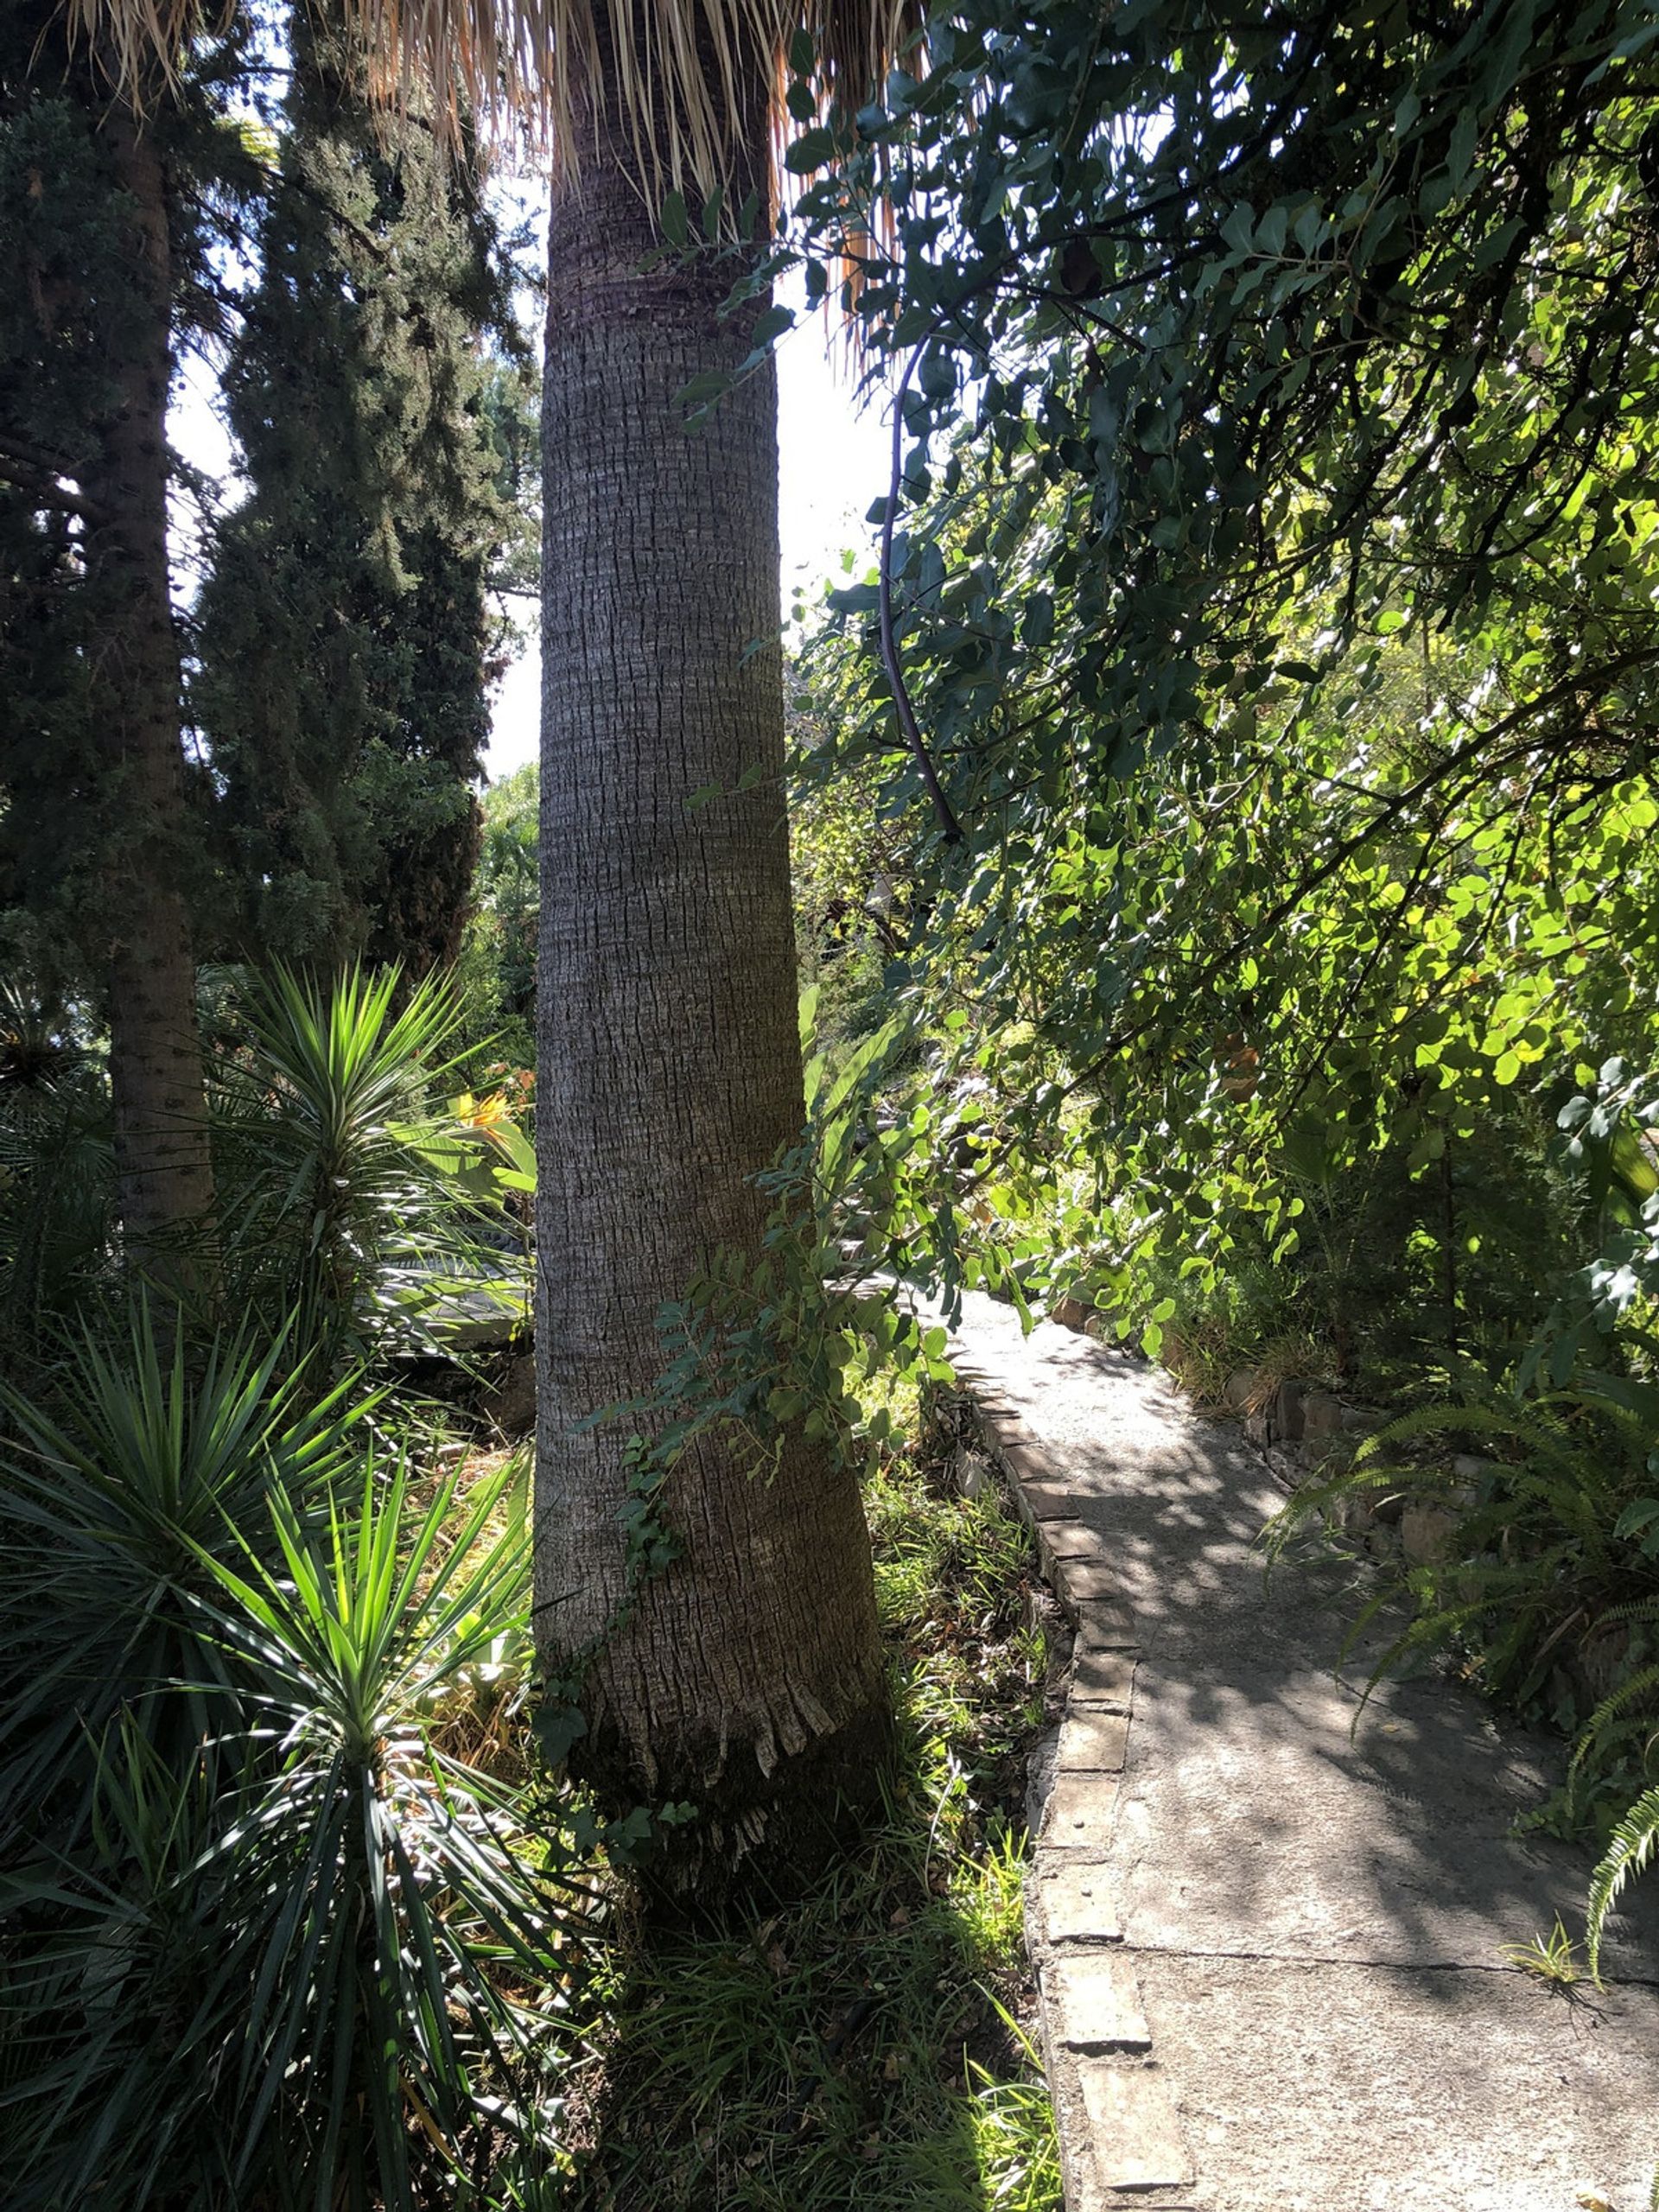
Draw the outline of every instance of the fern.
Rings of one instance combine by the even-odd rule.
[[[1627,1881],[1645,1870],[1659,1841],[1659,1784],[1645,1789],[1615,1829],[1608,1847],[1593,1874],[1589,1894],[1586,1923],[1587,1952],[1592,1974],[1599,1980],[1599,1954],[1605,1923]]]
[[[1613,1721],[1628,1713],[1630,1707],[1659,1694],[1659,1662],[1649,1662],[1626,1677],[1599,1704],[1582,1732],[1574,1748],[1569,1774],[1575,1777],[1582,1767],[1593,1763],[1594,1756],[1605,1742]]]
[[[1530,1417],[1527,1408],[1495,1398],[1440,1402],[1412,1409],[1398,1416],[1363,1441],[1357,1456],[1356,1465],[1367,1465],[1384,1451],[1407,1443],[1460,1433],[1511,1440],[1544,1459],[1568,1465],[1575,1456],[1547,1422]]]
[[[1659,1559],[1644,1548],[1643,1532],[1659,1522],[1649,1454],[1659,1427],[1659,1391],[1627,1377],[1596,1376],[1527,1401],[1472,1391],[1465,1402],[1415,1408],[1389,1423],[1360,1447],[1353,1465],[1300,1491],[1264,1532],[1271,1566],[1295,1535],[1351,1497],[1375,1505],[1388,1497],[1439,1505],[1455,1517],[1445,1559],[1414,1567],[1399,1558],[1354,1622],[1343,1645],[1343,1661],[1389,1605],[1404,1601],[1411,1613],[1371,1669],[1363,1695],[1402,1666],[1440,1650],[1475,1654],[1489,1691],[1523,1711],[1556,1687],[1563,1654],[1616,1627],[1630,1631],[1616,1652],[1618,1677],[1579,1728],[1564,1790],[1547,1815],[1579,1829],[1611,1804],[1628,1807],[1597,1870],[1590,1898],[1592,1967],[1603,1924],[1623,1884],[1648,1864],[1659,1841],[1659,1787],[1650,1787],[1653,1716],[1659,1705],[1659,1660],[1645,1631],[1659,1623]],[[1478,1437],[1504,1453],[1471,1493],[1448,1467],[1426,1459],[1423,1447]]]

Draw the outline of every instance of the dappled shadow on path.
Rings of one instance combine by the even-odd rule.
[[[1209,1955],[1430,1967],[1501,1968],[1503,1945],[1581,1921],[1588,1857],[1548,1839],[1512,1833],[1517,1817],[1541,1805],[1560,1770],[1558,1747],[1498,1731],[1474,1696],[1441,1677],[1382,1683],[1368,1702],[1362,1695],[1383,1630],[1337,1672],[1344,1634],[1367,1597],[1364,1569],[1329,1554],[1284,1559],[1268,1576],[1258,1536],[1284,1497],[1231,1427],[1197,1417],[1163,1377],[1128,1355],[1047,1325],[1023,1340],[1012,1314],[977,1299],[965,1317],[962,1342],[1063,1469],[1072,1516],[1098,1525],[1141,1641],[1133,1725],[1112,1853],[1127,1938],[1137,1948]],[[1614,1973],[1659,1977],[1659,1954],[1626,1923],[1608,1959]]]

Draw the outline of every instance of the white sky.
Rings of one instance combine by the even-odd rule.
[[[863,518],[872,501],[887,489],[890,463],[890,419],[879,392],[861,412],[855,401],[853,372],[819,314],[803,314],[801,322],[779,349],[779,403],[781,581],[785,613],[795,586],[804,585],[810,605],[827,578],[840,575],[842,549],[853,550],[860,571],[869,565],[874,532]],[[193,356],[185,361],[175,395],[169,435],[185,461],[233,488],[233,450],[214,410],[214,377],[206,364]],[[496,689],[486,766],[492,778],[500,778],[536,756],[538,746],[539,656],[533,641]],[[196,528],[188,505],[180,501],[174,511],[177,549],[188,570]]]

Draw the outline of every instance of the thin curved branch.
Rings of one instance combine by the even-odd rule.
[[[912,352],[893,399],[891,474],[881,530],[879,576],[879,613],[880,650],[900,728],[923,780],[944,842],[950,846],[963,842],[963,830],[946,795],[920,729],[896,644],[893,613],[892,556],[894,522],[901,480],[904,402],[925,340],[922,340]]]

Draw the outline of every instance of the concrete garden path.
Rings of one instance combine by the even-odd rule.
[[[1135,2204],[1250,2212],[1644,2212],[1659,2153],[1659,1951],[1637,1941],[1659,1923],[1659,1872],[1631,1891],[1624,1940],[1605,1955],[1609,1986],[1567,1994],[1506,1963],[1502,1948],[1563,1921],[1580,1929],[1587,1859],[1546,1841],[1511,1837],[1511,1821],[1548,1786],[1537,1746],[1497,1735],[1474,1700],[1440,1679],[1385,1687],[1355,1722],[1364,1664],[1333,1678],[1352,1575],[1337,1562],[1281,1567],[1267,1587],[1255,1537],[1283,1496],[1231,1426],[1196,1417],[1164,1378],[1131,1357],[1049,1324],[1026,1338],[1007,1307],[970,1297],[954,1348],[988,1440],[1015,1478],[1057,1589],[1078,1627],[1071,1693],[1035,1859],[1029,1914],[1067,2170],[1067,2212]]]

